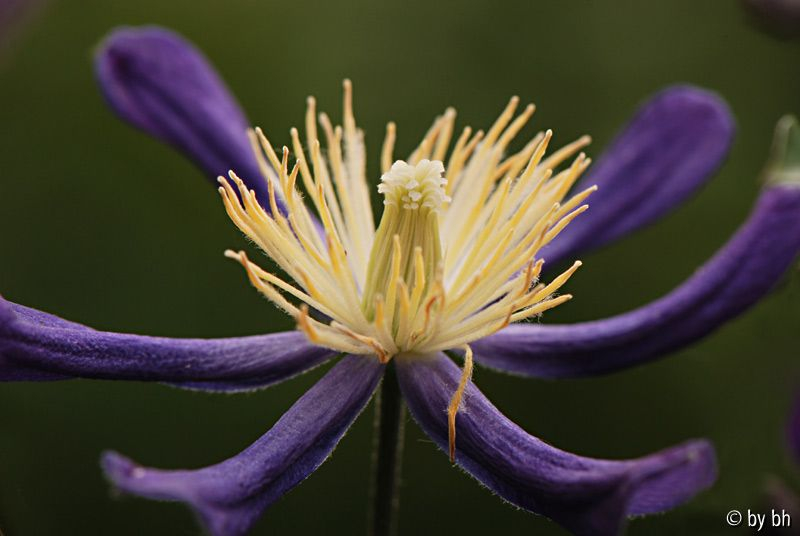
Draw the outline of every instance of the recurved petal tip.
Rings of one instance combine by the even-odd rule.
[[[681,504],[712,485],[716,477],[716,460],[712,446],[706,440],[693,440],[636,459],[612,460],[589,458],[558,449],[529,434],[506,417],[473,384],[469,383],[466,389],[461,408],[456,418],[456,463],[502,498],[523,509],[544,515],[559,523],[577,536],[615,536],[621,533],[628,517],[663,512]],[[439,354],[424,360],[399,357],[396,363],[399,382],[411,415],[431,438],[446,452],[448,445],[448,424],[445,409],[457,386],[462,372],[446,355]]]
[[[228,508],[217,508],[215,502],[207,500],[203,493],[203,485],[208,489],[224,488],[213,481],[203,484],[202,478],[193,477],[194,474],[202,474],[202,471],[165,471],[142,467],[126,457],[113,451],[107,451],[102,454],[100,463],[105,475],[118,493],[135,495],[157,500],[184,502],[192,509],[209,534],[213,536],[244,536],[258,513],[236,501]]]
[[[185,481],[178,478],[170,477],[171,473],[182,473],[178,471],[164,471],[151,469],[141,466],[129,458],[114,451],[105,451],[101,456],[100,465],[106,477],[118,492],[143,496],[159,500],[183,500],[191,503],[192,489]]]
[[[232,168],[265,200],[266,190],[247,135],[248,124],[241,109],[205,56],[185,38],[164,28],[148,27],[122,27],[114,30],[98,45],[95,55],[95,72],[100,89],[114,112],[127,122],[176,147],[205,171],[211,181]]]
[[[160,137],[169,137],[169,125],[160,121],[152,107],[158,105],[159,99],[162,105],[185,105],[187,109],[195,104],[189,98],[209,93],[216,97],[230,98],[213,68],[193,45],[178,34],[159,27],[148,26],[144,27],[120,27],[109,33],[98,46],[95,52],[95,65],[100,86],[112,107],[118,114],[138,127]],[[233,108],[237,115],[236,119],[243,122],[243,118],[233,102],[220,102],[227,108]]]
[[[713,445],[706,439],[695,439],[683,443],[644,458],[654,465],[651,472],[644,472],[642,480],[637,483],[637,490],[633,495],[628,505],[628,515],[642,515],[662,512],[674,508],[690,499],[699,492],[712,486],[716,480],[718,475],[716,454]]]
[[[111,483],[120,490],[128,491],[130,481],[135,480],[137,472],[142,471],[142,469],[130,459],[114,451],[106,451],[102,453],[100,462],[103,472]]]
[[[372,358],[363,356],[347,356],[334,366],[285,413],[268,432],[240,453],[218,464],[198,469],[165,470],[141,466],[116,452],[105,452],[100,461],[107,477],[119,491],[156,500],[183,502],[195,512],[208,533],[214,536],[244,536],[265,509],[307,477],[327,459],[342,437],[370,400],[382,376],[385,367]]]
[[[785,184],[794,185],[800,185],[800,126],[796,117],[792,115],[785,115],[776,123],[771,152],[763,173],[764,184],[771,185]]]
[[[725,101],[712,92],[685,84],[666,88],[655,94],[639,108],[627,125],[593,165],[577,187],[578,191],[592,184],[600,187],[592,197],[592,209],[569,225],[543,252],[551,267],[562,260],[605,245],[651,223],[676,208],[701,187],[717,170],[727,155],[735,130],[733,117]]]

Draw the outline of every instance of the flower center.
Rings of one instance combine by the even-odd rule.
[[[406,161],[393,159],[395,128],[390,122],[381,155],[382,178],[377,191],[384,195],[384,211],[376,230],[372,214],[362,132],[355,126],[350,83],[345,81],[344,127],[334,127],[324,113],[317,118],[315,101],[309,97],[304,144],[295,128],[290,132],[296,163],[289,168],[290,150],[285,146],[280,157],[259,128],[250,133],[260,167],[269,187],[269,199],[260,201],[232,171],[229,179],[220,178],[220,192],[230,218],[289,276],[289,280],[268,272],[251,262],[243,251],[225,253],[241,263],[254,286],[293,318],[312,342],[348,353],[377,355],[384,362],[399,353],[426,353],[462,347],[513,322],[524,320],[569,300],[572,296],[555,294],[580,265],[579,261],[548,284],[538,282],[543,263],[537,254],[575,217],[589,207],[582,203],[595,188],[587,188],[563,202],[565,195],[590,163],[582,153],[561,171],[552,172],[589,142],[586,136],[545,157],[552,132],[539,133],[517,153],[507,154],[508,146],[534,112],[531,105],[514,119],[518,99],[514,97],[487,133],[466,128],[450,150],[456,112],[450,109],[437,119],[422,142]],[[298,191],[298,179],[317,213],[321,227]],[[317,129],[322,128],[328,149],[323,153]]]
[[[444,191],[447,180],[443,178],[444,166],[442,162],[424,159],[414,166],[398,159],[382,177],[377,191],[385,195],[384,210],[374,241],[368,266],[366,286],[363,293],[362,308],[369,319],[374,319],[376,298],[382,300],[387,294],[390,286],[399,285],[416,292],[424,293],[426,284],[434,280],[435,272],[442,258],[442,250],[439,232],[439,212],[445,202],[451,201]],[[391,330],[396,335],[398,326],[396,321]]]

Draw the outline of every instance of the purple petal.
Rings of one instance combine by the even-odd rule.
[[[591,167],[589,173],[578,185],[577,191],[595,184],[600,188],[590,198],[591,209],[571,223],[542,253],[550,266],[606,244],[648,224],[672,210],[698,189],[720,166],[730,147],[734,131],[733,119],[725,102],[715,94],[689,86],[677,86],[661,91],[644,104],[625,128]]]
[[[287,332],[256,336],[216,339],[178,339],[103,332],[0,299],[0,381],[33,381],[84,378],[170,382],[184,388],[218,391],[229,391],[253,389],[267,386],[309,370],[334,356],[336,352],[310,344],[300,332]]]
[[[615,461],[586,458],[559,450],[530,435],[499,412],[474,385],[469,384],[456,421],[456,462],[474,477],[502,498],[523,509],[549,517],[577,535],[618,535],[628,516],[662,512],[681,504],[712,484],[716,477],[715,455],[710,444],[702,440],[691,441],[639,459]],[[442,354],[401,358],[397,362],[400,385],[412,416],[443,451],[448,450],[447,406],[458,384],[461,372],[451,360]]]
[[[104,454],[102,465],[109,479],[122,491],[154,499],[182,501],[190,505],[213,536],[235,536],[245,534],[265,509],[318,468],[330,454],[346,431],[368,403],[385,369],[373,356],[347,356],[334,367],[293,405],[269,431],[241,453],[218,464],[197,470],[162,470],[141,467],[121,455],[111,452]]]
[[[600,320],[567,325],[516,324],[472,344],[476,361],[493,368],[518,374],[550,378],[579,377],[607,373],[653,360],[696,341],[755,304],[773,288],[800,252],[800,188],[796,185],[779,184],[763,190],[749,218],[723,248],[691,277],[667,295],[645,306],[623,314]]]
[[[101,43],[95,58],[96,75],[101,89],[112,109],[124,120],[179,149],[202,169],[212,181],[232,169],[254,190],[264,206],[268,206],[267,185],[260,172],[246,133],[249,125],[242,111],[206,58],[189,42],[175,33],[158,27],[118,28]]]

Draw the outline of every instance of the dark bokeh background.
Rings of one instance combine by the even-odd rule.
[[[585,132],[595,136],[590,154],[597,155],[642,99],[667,84],[690,81],[726,96],[740,129],[728,163],[706,189],[664,221],[584,260],[587,264],[569,285],[576,299],[543,319],[547,322],[583,320],[624,311],[657,297],[684,279],[721,245],[746,215],[758,191],[757,178],[776,118],[788,111],[800,111],[799,47],[762,36],[747,24],[736,2],[684,0],[678,1],[395,2],[157,1],[51,1],[0,56],[0,287],[3,296],[103,329],[173,336],[231,336],[292,328],[247,283],[239,267],[222,257],[223,249],[245,245],[200,173],[171,150],[118,122],[100,99],[91,74],[92,48],[112,26],[153,22],[175,28],[200,45],[223,74],[252,119],[283,144],[292,125],[302,125],[305,95],[316,94],[321,107],[339,119],[341,79],[350,76],[355,82],[357,116],[368,135],[370,174],[377,177],[377,151],[387,119],[399,120],[398,155],[410,151],[436,114],[452,103],[460,111],[459,123],[486,127],[512,93],[538,104],[535,128],[553,127],[561,144]],[[646,367],[598,379],[558,382],[522,380],[478,369],[474,379],[501,409],[527,429],[557,446],[591,456],[631,458],[695,436],[710,437],[718,447],[721,475],[716,486],[676,512],[631,523],[629,534],[732,534],[723,517],[729,509],[759,508],[765,476],[774,473],[797,487],[800,476],[785,452],[781,428],[792,390],[799,385],[800,278],[795,272],[770,299],[696,346]],[[225,396],[185,392],[157,385],[80,381],[51,384],[0,385],[0,526],[7,536],[50,534],[197,534],[199,529],[183,506],[112,497],[96,463],[103,448],[115,448],[148,465],[195,468],[234,454],[265,431],[323,371],[254,394]],[[409,422],[402,494],[402,534],[564,534],[553,523],[506,506],[458,470]],[[371,407],[344,439],[330,461],[266,513],[253,534],[361,534],[365,525],[371,442]]]

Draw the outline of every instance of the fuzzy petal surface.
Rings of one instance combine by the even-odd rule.
[[[326,460],[347,430],[368,403],[382,376],[384,367],[372,356],[346,356],[294,404],[269,431],[241,453],[218,464],[197,470],[163,470],[143,467],[114,452],[104,453],[102,464],[107,476],[120,491],[153,499],[185,502],[193,509],[208,532],[214,536],[240,536],[246,534],[265,509],[308,476]]]
[[[600,188],[589,197],[590,210],[570,223],[542,253],[550,267],[562,260],[569,260],[613,241],[663,216],[678,206],[701,187],[722,164],[731,145],[735,129],[734,121],[726,103],[715,94],[693,86],[674,86],[661,91],[644,103],[618,136],[589,169],[587,176],[577,185],[576,192],[595,184]]]
[[[213,339],[188,339],[146,336],[99,331],[43,312],[4,300],[0,296],[0,381],[37,381],[82,378],[168,382],[184,388],[217,391],[249,390],[268,386],[314,368],[334,356],[334,351],[313,345],[298,331],[253,336]]]
[[[588,458],[560,450],[527,433],[501,413],[474,385],[469,383],[456,420],[456,463],[493,492],[514,505],[529,511],[547,516],[578,536],[613,536],[619,534],[629,516],[657,513],[676,507],[711,485],[717,476],[714,450],[706,440],[693,440],[638,459],[616,461]],[[443,451],[448,451],[447,407],[460,379],[461,371],[444,353],[430,356],[398,359],[398,378],[409,409],[415,420]]]
[[[111,108],[117,115],[134,126],[174,146],[202,169],[215,185],[216,177],[234,170],[258,196],[264,206],[268,206],[267,184],[262,176],[246,133],[250,125],[240,107],[208,60],[193,44],[174,32],[158,27],[122,27],[109,34],[100,45],[95,55],[95,71],[100,88]]]

